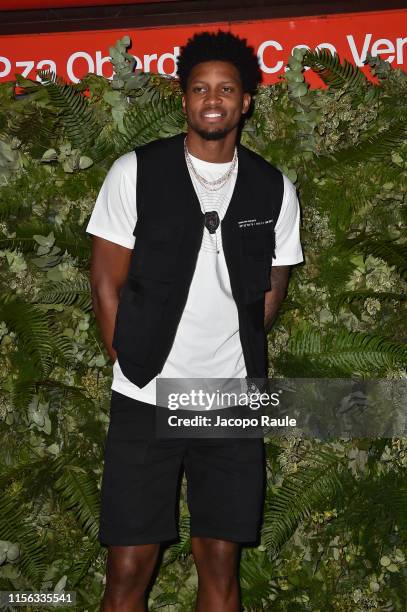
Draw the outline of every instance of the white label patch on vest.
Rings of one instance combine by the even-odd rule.
[[[275,220],[273,219],[260,220],[254,219],[250,219],[248,220],[244,220],[238,221],[239,228],[254,227],[269,224],[271,223]]]

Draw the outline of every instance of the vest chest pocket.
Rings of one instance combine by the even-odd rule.
[[[165,283],[170,283],[175,279],[177,268],[177,261],[181,244],[184,228],[183,220],[171,218],[166,220],[143,222],[137,223],[134,233],[136,239],[129,273],[131,277],[141,279],[148,279]]]

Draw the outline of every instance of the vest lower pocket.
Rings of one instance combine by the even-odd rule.
[[[245,263],[244,284],[246,288],[246,301],[247,303],[259,300],[263,297],[265,292],[271,289],[270,275],[271,271],[270,261],[264,254],[262,258],[255,258],[248,255],[245,259]]]
[[[252,303],[262,298],[265,292],[271,289],[270,275],[271,271],[271,261],[274,245],[274,232],[272,228],[267,226],[261,226],[242,230],[241,231],[242,252],[243,260],[243,283],[245,287],[246,303]]]
[[[156,345],[159,332],[159,323],[163,318],[170,288],[170,283],[159,283],[145,279],[129,278],[122,291],[117,312],[112,346],[117,350],[118,355],[124,355],[128,361],[141,366],[146,365]]]

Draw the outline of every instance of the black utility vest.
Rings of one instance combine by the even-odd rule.
[[[137,386],[143,387],[161,371],[171,349],[186,302],[203,236],[204,218],[184,157],[184,133],[173,137],[158,140],[137,148],[137,222],[134,230],[135,244],[131,259],[128,276],[121,290],[114,331],[113,344],[122,373]],[[234,300],[238,311],[240,337],[248,378],[267,378],[267,346],[264,328],[264,292],[270,289],[270,271],[275,245],[274,227],[280,212],[284,190],[282,174],[257,154],[238,143],[238,171],[234,192],[221,225],[222,243]]]

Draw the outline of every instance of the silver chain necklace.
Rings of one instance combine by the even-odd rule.
[[[222,176],[215,180],[211,181],[207,180],[197,172],[194,166],[186,144],[186,137],[184,140],[184,147],[185,159],[188,167],[191,171],[197,180],[201,185],[203,187],[209,191],[216,191],[222,188],[227,182],[231,176],[236,166],[237,162],[237,149],[235,146],[234,154],[231,165],[227,172]]]

